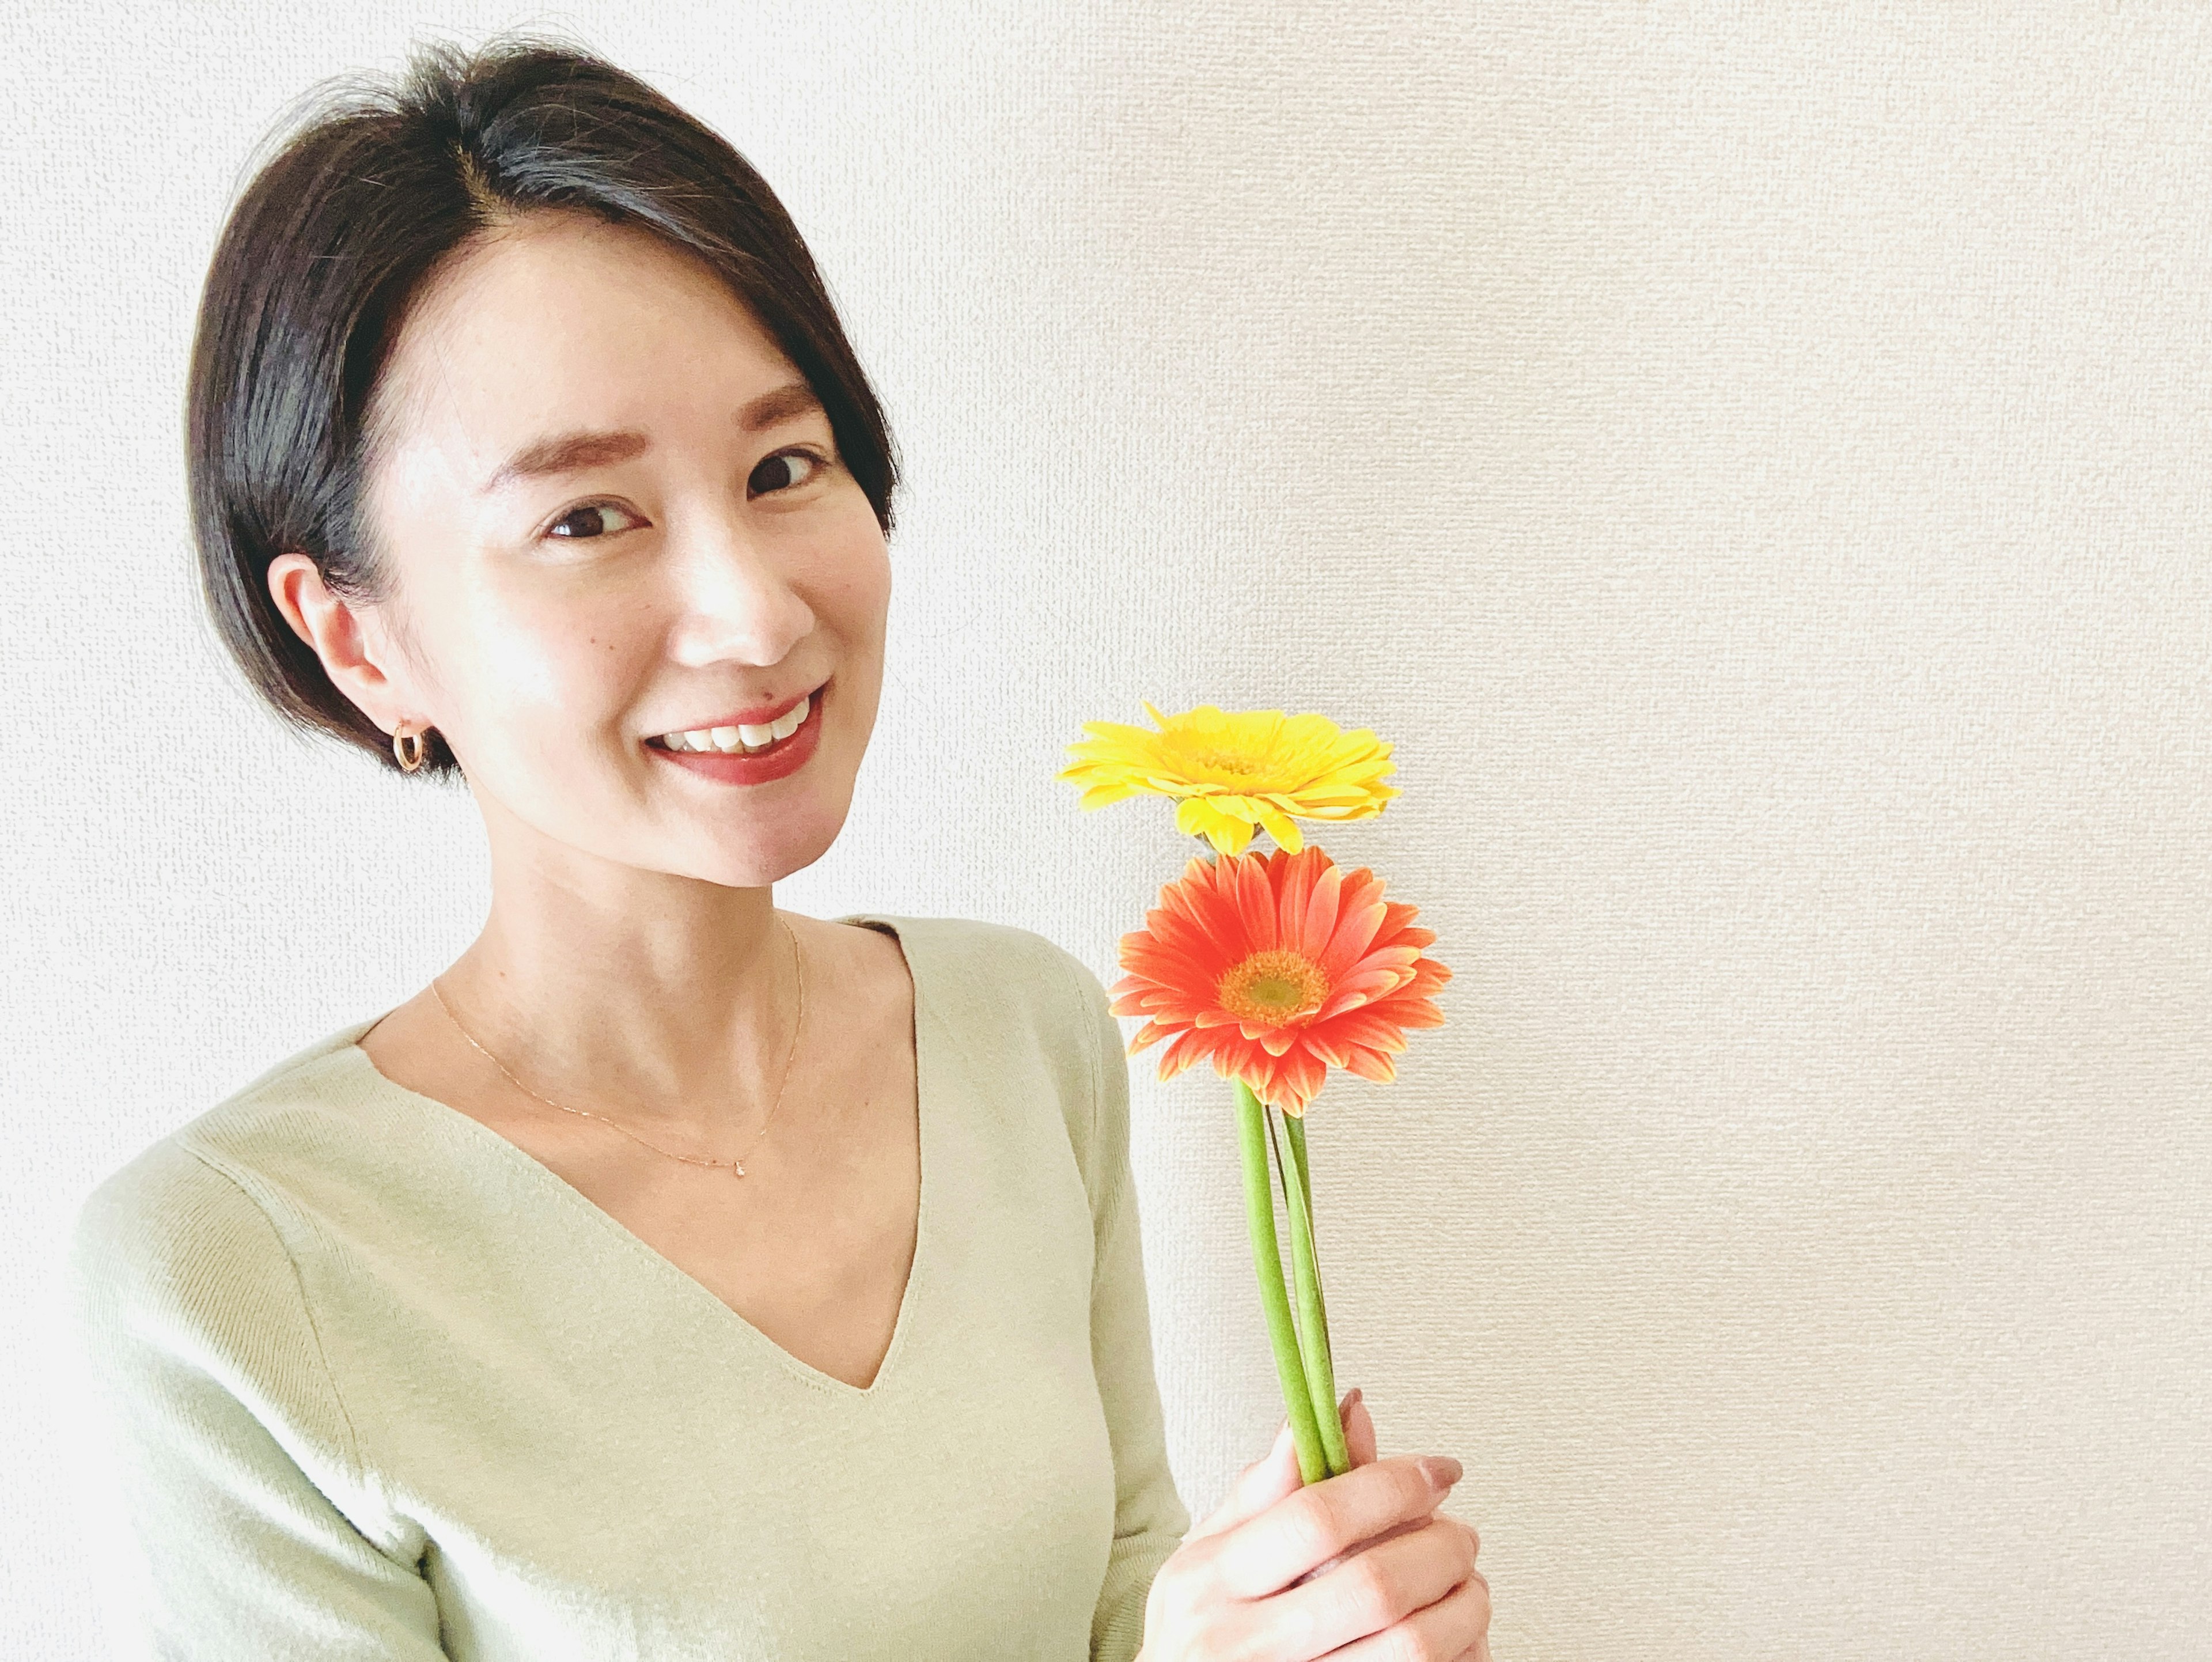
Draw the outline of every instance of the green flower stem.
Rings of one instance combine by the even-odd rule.
[[[1285,1136],[1292,1151],[1287,1162],[1278,1148],[1278,1162],[1286,1166],[1285,1185],[1298,1311],[1298,1328],[1305,1377],[1330,1476],[1341,1475],[1352,1467],[1339,1414],[1322,1297],[1313,1243],[1310,1182],[1304,1157],[1303,1125],[1300,1117],[1284,1114]]]
[[[1328,1334],[1325,1300],[1322,1294],[1322,1283],[1311,1228],[1313,1210],[1307,1150],[1303,1117],[1284,1116],[1286,1139],[1293,1158],[1308,1221],[1309,1255],[1312,1263],[1317,1306],[1321,1315],[1321,1330],[1326,1344]]]
[[[1267,1131],[1263,1106],[1243,1080],[1235,1081],[1249,1229],[1262,1303],[1267,1318],[1279,1382],[1304,1482],[1312,1484],[1331,1474],[1304,1375],[1284,1278],[1269,1183]]]

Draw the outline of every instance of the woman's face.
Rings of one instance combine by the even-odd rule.
[[[840,459],[830,423],[802,377],[744,304],[705,268],[647,233],[569,213],[539,213],[471,247],[419,295],[379,386],[375,417],[385,422],[365,502],[396,578],[396,607],[377,608],[391,685],[382,724],[410,718],[436,727],[459,760],[497,837],[539,836],[613,861],[736,886],[764,886],[818,859],[842,828],[878,703],[890,575],[886,543],[869,499]],[[804,701],[805,721],[787,739],[752,731]]]

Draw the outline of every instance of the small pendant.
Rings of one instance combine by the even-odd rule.
[[[746,1175],[745,1171],[741,1160],[732,1160],[732,1166],[736,1177],[742,1178]]]

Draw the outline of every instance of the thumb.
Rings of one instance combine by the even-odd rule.
[[[1268,1452],[1240,1472],[1222,1504],[1185,1537],[1198,1538],[1230,1529],[1303,1488],[1303,1479],[1288,1420],[1285,1419]]]
[[[1285,1417],[1267,1454],[1240,1472],[1221,1507],[1185,1536],[1188,1540],[1229,1530],[1305,1486],[1289,1422]],[[1361,1404],[1362,1390],[1356,1386],[1346,1392],[1339,1405],[1340,1415],[1348,1425],[1365,1415],[1353,1413]],[[1366,1452],[1369,1461],[1375,1458],[1370,1420],[1366,1424]]]

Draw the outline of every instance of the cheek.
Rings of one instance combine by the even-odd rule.
[[[652,630],[626,628],[623,609],[614,606],[495,606],[488,609],[471,656],[477,667],[478,703],[523,722],[556,721],[570,737],[620,713],[639,679],[639,666],[652,657]]]
[[[866,639],[880,633],[888,608],[892,577],[889,551],[879,526],[862,497],[860,514],[837,544],[837,557],[829,570],[828,597],[839,612],[837,622],[848,638]]]
[[[890,588],[890,573],[888,560],[878,551],[857,565],[847,598],[848,613],[846,627],[854,637],[871,641],[881,638],[888,612]]]

